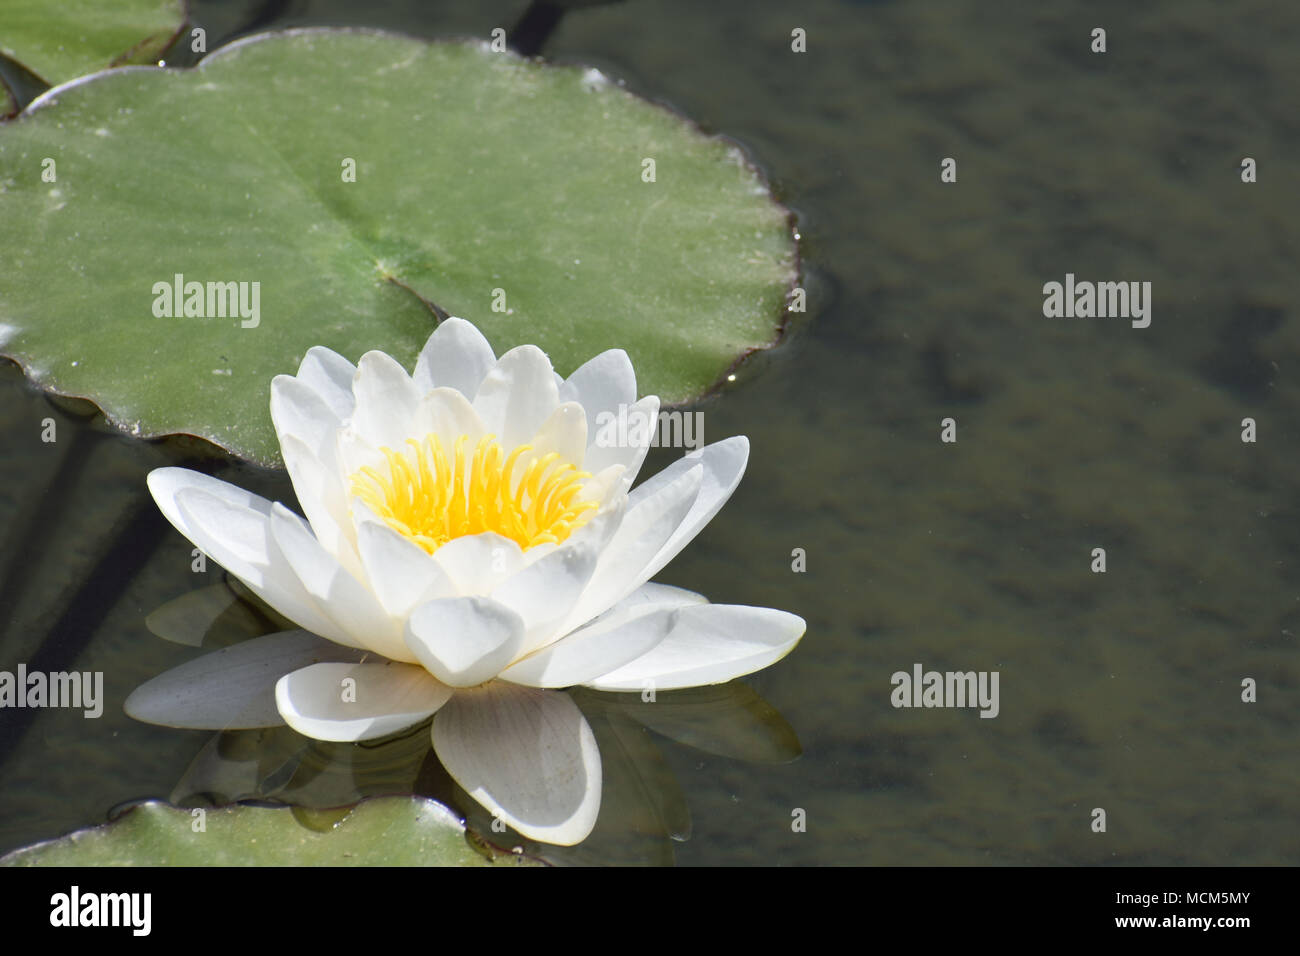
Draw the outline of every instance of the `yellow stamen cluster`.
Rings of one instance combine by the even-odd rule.
[[[588,521],[598,502],[577,500],[590,474],[561,461],[558,453],[530,457],[522,467],[519,460],[534,449],[523,444],[506,455],[493,436],[484,436],[468,454],[468,435],[458,438],[450,461],[438,436],[432,433],[422,440],[408,439],[409,450],[380,449],[388,464],[388,473],[366,466],[351,477],[351,489],[381,520],[431,553],[453,538],[492,531],[516,542],[524,549],[546,542],[559,543]]]

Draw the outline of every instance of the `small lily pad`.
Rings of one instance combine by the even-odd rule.
[[[324,344],[353,360],[381,348],[410,367],[440,315],[457,314],[477,323],[499,354],[519,344],[539,344],[565,376],[600,350],[624,347],[636,367],[641,392],[679,403],[702,395],[744,355],[776,342],[799,265],[789,217],[739,148],[630,93],[593,70],[543,65],[475,43],[437,42],[351,30],[308,30],[251,37],[210,54],[194,70],[118,69],[48,92],[0,132],[0,254],[7,276],[0,288],[0,348],[48,390],[91,398],[117,423],[138,435],[193,433],[264,465],[279,463],[268,407],[270,378],[294,371],[308,347]]]
[[[509,864],[523,861],[509,854],[494,854],[471,845],[458,818],[442,804],[422,798],[386,797],[363,801],[347,814],[296,813],[290,808],[239,805],[196,812],[153,801],[134,806],[111,823],[13,852],[0,859],[0,865],[17,866],[478,866],[500,861]]]

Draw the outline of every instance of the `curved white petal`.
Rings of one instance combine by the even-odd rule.
[[[627,495],[624,488],[624,477],[625,471],[623,465],[611,465],[585,481],[579,497],[580,501],[596,501],[599,507],[599,514],[616,507],[625,508],[627,501]]]
[[[422,396],[401,364],[382,351],[370,351],[361,357],[353,383],[356,405],[351,421],[353,428],[374,448],[402,449],[407,438],[415,437],[417,410]]]
[[[766,667],[785,656],[797,645],[807,627],[801,617],[780,610],[745,606],[705,604],[680,608],[676,613],[676,623],[668,636],[646,654],[611,672],[586,682],[587,686],[603,690],[625,691],[642,689],[669,690],[721,683]]]
[[[641,581],[647,581],[672,560],[712,519],[732,495],[744,474],[749,454],[749,442],[745,436],[735,436],[687,454],[631,492],[629,513],[641,501],[662,490],[662,484],[698,464],[703,465],[703,481],[698,495],[688,513],[668,540],[640,573]]]
[[[623,599],[647,580],[644,569],[676,531],[692,508],[701,488],[703,470],[697,462],[691,467],[679,471],[673,480],[661,485],[656,494],[629,505],[618,529],[602,554],[589,584],[560,629],[563,633],[585,623]]]
[[[367,467],[375,469],[381,475],[388,475],[390,470],[385,456],[363,435],[351,425],[345,425],[335,433],[335,458],[340,483],[351,504],[352,500],[352,481],[358,472]]]
[[[430,601],[415,609],[407,620],[405,636],[408,646],[425,668],[442,682],[454,687],[471,687],[492,680],[517,654],[525,636],[524,622],[513,610],[492,600],[480,597],[460,597]]]
[[[438,387],[456,388],[468,399],[473,399],[483,379],[496,361],[496,356],[481,332],[471,323],[456,317],[448,317],[431,334],[419,356],[413,376],[413,380],[421,394]]]
[[[527,442],[533,449],[532,453],[521,458],[516,467],[516,474],[522,474],[529,461],[556,452],[562,461],[573,465],[580,470],[587,470],[584,465],[587,443],[587,419],[582,406],[573,402],[564,402],[558,406],[536,432]]]
[[[459,692],[435,716],[432,732],[434,750],[449,773],[470,796],[526,837],[558,845],[573,845],[585,839],[593,829],[599,812],[601,792],[601,762],[593,733],[578,708],[567,695],[495,681],[485,687]]]
[[[418,604],[432,599],[456,596],[459,592],[448,574],[434,558],[411,540],[378,520],[364,520],[357,523],[358,551],[370,586],[389,615],[402,619]]]
[[[682,588],[653,582],[647,582],[621,601],[607,613],[611,613],[622,608],[635,608],[648,605],[677,608],[692,605],[709,603],[707,598],[702,594]]]
[[[512,540],[491,531],[452,539],[435,551],[433,557],[450,577],[461,595],[487,595],[499,584],[524,566],[525,560],[519,545]]]
[[[439,387],[423,393],[417,410],[415,430],[410,437],[421,440],[430,433],[436,434],[441,441],[445,452],[451,456],[459,437],[467,436],[470,452],[486,431],[486,427],[468,399],[458,389]]]
[[[318,458],[329,460],[335,433],[343,422],[319,394],[303,381],[289,375],[278,375],[272,380],[270,410],[277,436],[293,435],[301,439]]]
[[[339,474],[335,468],[324,465],[305,443],[295,435],[283,434],[280,438],[281,455],[291,479],[299,502],[314,534],[326,550],[337,557],[342,565],[354,575],[361,574],[361,566],[356,550],[351,517]]]
[[[667,636],[676,620],[677,608],[642,605],[615,607],[592,622],[518,662],[501,673],[502,679],[533,687],[560,688],[582,684],[615,670],[648,652]]]
[[[364,662],[360,663],[320,663],[301,668],[281,677],[275,686],[275,702],[281,717],[295,730],[314,739],[330,741],[361,741],[386,736],[423,721],[440,709],[451,698],[452,690],[441,684],[421,667],[393,662]]]
[[[559,389],[560,402],[574,401],[582,405],[588,417],[588,433],[594,435],[598,424],[597,418],[602,412],[618,414],[621,408],[630,408],[637,400],[635,371],[626,352],[621,349],[610,349],[593,357],[573,372]]]
[[[520,653],[526,653],[539,646],[554,634],[556,628],[566,617],[590,580],[598,562],[599,550],[581,539],[576,543],[567,543],[524,568],[493,590],[492,599],[512,609],[525,622],[526,634]]]
[[[181,468],[162,468],[149,473],[148,485],[165,517],[206,555],[229,571],[279,613],[308,630],[348,646],[361,646],[328,617],[299,581],[270,533],[269,518],[273,505],[265,499],[214,478]]]
[[[155,501],[164,515],[183,535],[193,540],[193,530],[177,505],[177,497],[182,491],[199,490],[216,497],[232,510],[246,510],[265,516],[270,514],[271,501],[222,480],[189,469],[168,466],[152,470],[147,477],[147,485]]]
[[[626,491],[632,484],[642,465],[657,431],[660,402],[658,396],[648,396],[616,412],[599,412],[593,425],[589,425],[586,470],[596,473],[618,464],[624,468],[621,490]]]
[[[335,411],[315,389],[303,379],[280,375],[272,381],[270,409],[281,447],[281,452],[301,506],[321,544],[334,555],[355,575],[359,570],[337,459],[337,436],[342,424]],[[352,365],[345,363],[333,368],[337,375]]]
[[[523,345],[510,350],[500,357],[484,378],[472,403],[490,433],[495,434],[503,448],[511,449],[527,442],[558,406],[558,392],[549,358],[534,345]]]
[[[341,422],[350,417],[355,405],[352,387],[356,366],[342,356],[330,349],[322,346],[309,348],[299,367],[297,378],[312,388],[330,407]]]
[[[358,644],[394,660],[411,662],[415,659],[403,642],[401,622],[389,615],[372,592],[343,568],[334,556],[325,551],[301,519],[277,503],[273,508],[269,521],[271,534],[302,585],[327,615]]]
[[[275,704],[275,684],[284,673],[318,662],[331,661],[358,662],[364,653],[299,629],[267,635],[212,652],[173,668],[137,687],[123,704],[127,715],[144,722],[186,729],[233,730],[278,726],[283,723]]]

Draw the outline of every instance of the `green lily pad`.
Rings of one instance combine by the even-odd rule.
[[[133,807],[113,822],[19,850],[0,858],[0,866],[367,866],[468,866],[524,862],[518,857],[472,846],[457,818],[439,803],[421,798],[384,797],[364,801],[349,812],[296,812],[292,809],[242,805],[204,811],[202,831],[197,832],[198,812],[150,801]]]
[[[442,313],[475,321],[498,352],[529,342],[544,348],[562,375],[605,348],[624,347],[636,367],[641,392],[679,403],[701,395],[744,355],[775,343],[799,266],[790,219],[737,147],[581,68],[548,66],[473,43],[438,43],[350,30],[308,30],[254,37],[216,51],[192,70],[123,69],[51,91],[0,132],[0,256],[7,268],[0,290],[0,352],[16,359],[46,389],[90,398],[135,435],[193,433],[263,464],[279,462],[268,410],[270,378],[294,370],[307,347],[324,344],[355,361],[364,351],[381,348],[410,367]],[[178,297],[204,315],[158,317]],[[246,296],[239,314],[222,286],[242,282]],[[57,182],[41,180],[46,158],[57,163]],[[183,275],[181,297],[167,291]]]
[[[18,61],[51,85],[57,84],[94,71],[120,65],[153,63],[172,42],[187,19],[182,0],[62,0],[37,4],[27,0],[0,0],[0,51]]]

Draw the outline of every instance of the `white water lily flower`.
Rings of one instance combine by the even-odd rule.
[[[278,375],[272,383],[271,410],[283,457],[307,520],[281,505],[190,470],[164,467],[149,474],[149,489],[175,528],[279,612],[306,630],[357,651],[302,666],[298,638],[274,635],[242,653],[240,666],[294,667],[274,684],[275,706],[285,722],[307,736],[335,742],[382,737],[433,716],[433,748],[452,777],[476,800],[528,837],[557,844],[575,844],[590,834],[600,806],[600,759],[591,730],[570,697],[555,690],[576,685],[618,691],[666,690],[728,681],[785,657],[805,632],[802,618],[774,609],[710,604],[697,593],[647,582],[703,528],[735,490],[747,463],[748,441],[739,436],[696,450],[630,491],[646,453],[660,404],[654,396],[637,400],[634,370],[623,350],[603,352],[562,381],[541,349],[523,345],[497,357],[479,331],[466,321],[450,317],[430,336],[412,375],[384,352],[369,351],[356,366],[327,348],[312,348],[295,376]]]

